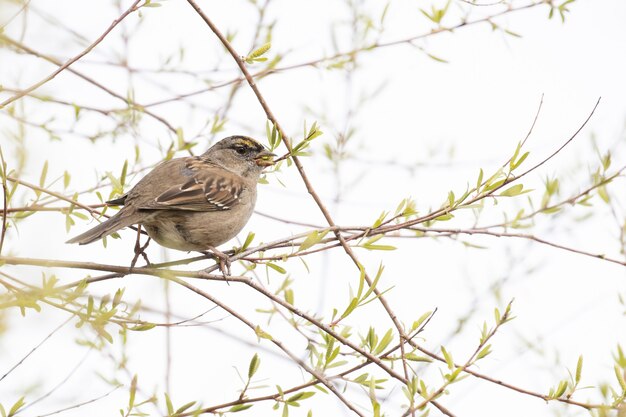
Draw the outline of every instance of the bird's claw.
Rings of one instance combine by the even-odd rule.
[[[214,247],[210,247],[210,254],[216,259],[218,267],[223,276],[226,277],[231,275],[231,261],[229,256]]]
[[[150,262],[145,251],[149,244],[152,238],[148,238],[148,239],[142,247],[140,243],[141,231],[141,226],[138,226],[137,241],[136,239],[134,250],[134,256],[131,262],[130,269],[134,268],[138,260],[139,256],[142,256],[146,262],[146,266],[150,266]]]

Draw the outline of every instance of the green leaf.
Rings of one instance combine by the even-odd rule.
[[[434,7],[435,6],[431,6],[431,13],[426,12],[425,10],[421,9],[420,10],[424,16],[425,16],[430,20],[435,23],[440,24],[447,11],[450,4],[450,1],[448,1],[443,9],[439,9]]]
[[[294,305],[294,293],[292,289],[286,289],[284,292],[285,299],[290,305]]]
[[[81,107],[73,103],[72,104],[72,108],[73,106],[75,119],[77,121],[79,118],[80,113],[81,109]]]
[[[518,38],[522,38],[523,37],[519,34],[510,30],[511,29],[503,29],[505,33],[511,36]]]
[[[120,183],[122,187],[125,185],[127,173],[128,164],[128,160],[125,160],[120,177]]]
[[[282,136],[273,123],[270,131],[270,123],[269,119],[266,123],[266,133],[268,141],[270,145],[270,150],[274,150],[279,146],[282,141]]]
[[[257,325],[255,328],[255,332],[257,336],[258,337],[264,339],[273,340],[271,335],[264,331],[261,327]]]
[[[482,184],[482,182],[484,174],[483,170],[481,167],[479,174],[476,185],[476,189],[479,189]]]
[[[66,232],[69,232],[71,228],[75,223],[71,216],[66,214],[65,219]]]
[[[63,184],[65,190],[68,186],[69,186],[71,178],[69,173],[66,171],[64,171],[64,175]]]
[[[174,414],[177,415],[184,413],[184,412],[195,404],[196,404],[196,401],[192,401],[183,405],[176,410]]]
[[[383,337],[378,344],[378,345],[373,353],[377,355],[383,352],[393,339],[393,334],[392,329],[389,329]]]
[[[251,360],[249,366],[248,375],[248,379],[251,379],[252,377],[257,371],[260,365],[260,360],[259,356],[255,352],[255,354]]]
[[[378,241],[385,236],[381,234],[371,238],[367,241],[359,246],[369,250],[394,250],[397,248],[396,247],[389,245],[378,245],[374,243]]]
[[[273,269],[281,274],[286,274],[287,271],[283,268],[273,263],[267,261],[266,266],[271,268],[272,269]]]
[[[511,161],[510,168],[511,171],[515,170],[515,169],[521,165],[528,156],[529,154],[529,152],[525,152],[518,160],[514,162],[513,160]]]
[[[255,233],[251,232],[249,232],[243,245],[241,249],[241,251],[243,251],[247,249],[249,247],[253,240],[255,236]]]
[[[174,414],[174,410],[173,405],[169,396],[167,393],[164,393],[167,411],[168,415],[170,416]]]
[[[522,193],[523,188],[523,184],[516,184],[505,190],[498,195],[502,196],[511,197],[516,196]]]
[[[374,229],[378,227],[382,224],[386,217],[389,213],[385,211],[384,210],[371,227],[373,229]]]
[[[603,185],[603,186],[598,187],[597,192],[600,197],[605,203],[609,203],[610,199],[609,195],[607,191],[606,186]]]
[[[569,383],[565,380],[561,381],[560,382],[555,393],[554,394],[554,398],[558,398],[562,396],[565,392],[567,388],[568,384]]]
[[[384,270],[384,266],[380,263],[376,276],[372,282],[371,286],[370,286],[366,292],[361,298],[361,300],[365,300],[376,288]],[[364,268],[360,265],[359,267],[361,271],[361,273],[360,280],[365,281],[365,272]],[[360,286],[359,293],[361,292],[361,286],[362,284],[360,282]]]
[[[614,367],[615,374],[619,384],[622,389],[623,392],[626,392],[626,381],[624,375],[624,370],[616,364]]]
[[[121,183],[118,178],[117,178],[110,172],[106,172],[107,177],[111,183],[113,189],[113,193],[116,194],[122,194],[123,192],[123,188]]]
[[[307,235],[306,239],[302,242],[297,251],[298,252],[308,249],[321,241],[325,237],[329,230],[325,230],[319,233],[316,229]]]
[[[454,368],[454,364],[452,356],[445,348],[444,346],[441,346],[441,351],[443,355],[449,369],[451,370]]]
[[[224,130],[224,125],[226,124],[227,120],[226,118],[220,120],[219,115],[216,113],[213,119],[210,131],[211,134],[214,134]]]
[[[115,294],[112,302],[112,306],[113,308],[117,306],[121,301],[123,296],[124,291],[125,290],[120,288],[120,289],[117,290]]]
[[[555,213],[561,211],[561,208],[559,207],[552,207],[550,208],[546,208],[541,210],[542,213],[546,214],[550,214]]]
[[[575,381],[577,385],[579,381],[580,381],[582,372],[583,361],[583,357],[581,354],[578,359],[577,364],[575,376]]]
[[[432,59],[438,62],[443,63],[448,63],[450,62],[444,59],[434,55],[430,53],[427,53],[427,56]]]
[[[523,142],[519,141],[515,151],[512,157],[510,158],[509,167],[511,171],[514,169],[512,168],[519,153],[521,149],[522,143]]]
[[[354,311],[357,306],[358,306],[359,300],[357,297],[353,297],[350,301],[349,305],[347,306],[345,310],[340,317],[340,319],[344,319],[345,318]]]
[[[137,375],[135,374],[132,379],[131,381],[129,397],[129,401],[128,408],[131,409],[134,407],[135,398],[136,394],[137,386]]]
[[[40,175],[39,184],[39,186],[43,188],[45,184],[46,177],[48,172],[48,161],[46,160],[43,167],[42,171]]]
[[[240,404],[232,407],[227,411],[233,413],[246,410],[252,407],[254,405],[252,404]]]
[[[183,129],[183,128],[177,128],[176,130],[177,142],[177,146],[178,150],[182,150],[184,148],[185,144]]]
[[[315,392],[307,391],[303,392],[301,392],[294,395],[285,400],[288,402],[291,402],[300,401],[311,397],[315,395]]]
[[[431,358],[424,356],[420,356],[413,353],[409,353],[407,354],[406,355],[406,359],[411,361],[420,362],[427,362],[429,363],[433,361],[432,358]]]
[[[426,319],[432,315],[432,311],[428,311],[424,313],[417,319],[417,320],[413,322],[411,328],[411,332],[412,332],[418,329]]]
[[[491,344],[487,345],[483,348],[481,349],[477,355],[477,360],[479,360],[485,357],[491,353]]]
[[[448,196],[448,205],[451,209],[452,208],[454,207],[455,199],[455,195],[453,191],[449,191]]]
[[[25,404],[24,397],[21,397],[11,408],[9,411],[8,416],[9,417],[11,417],[15,415],[21,407],[22,408]]]
[[[128,330],[135,331],[146,331],[152,329],[156,327],[156,324],[154,323],[143,323],[134,327],[128,328]]]
[[[602,166],[604,171],[607,171],[611,164],[611,154],[610,152],[606,152],[608,153],[603,157],[601,159]]]
[[[265,61],[268,59],[266,58],[261,56],[264,55],[271,47],[271,43],[269,42],[263,45],[250,53],[246,56],[244,60],[248,63],[250,64],[256,62],[260,62]]]

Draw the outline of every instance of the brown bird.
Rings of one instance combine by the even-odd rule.
[[[110,205],[125,205],[117,214],[95,227],[71,239],[67,243],[89,244],[134,223],[143,226],[150,237],[163,246],[184,251],[202,251],[211,250],[222,256],[215,248],[236,236],[246,224],[252,214],[256,201],[258,180],[263,169],[274,164],[272,153],[253,139],[243,136],[232,136],[221,140],[201,155],[174,159],[161,163],[137,183],[127,194],[106,203]]]

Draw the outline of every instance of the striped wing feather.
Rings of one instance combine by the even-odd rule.
[[[158,209],[200,211],[219,211],[228,210],[238,203],[244,185],[238,176],[217,166],[205,164],[195,160],[186,166],[192,174],[184,183],[170,188],[158,196],[151,202],[140,207],[140,209]]]

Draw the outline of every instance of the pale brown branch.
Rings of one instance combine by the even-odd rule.
[[[59,199],[70,203],[87,211],[93,215],[103,216],[110,217],[95,209],[90,206],[86,205],[67,197],[63,195],[39,186],[30,183],[14,177],[7,176],[7,180],[24,186],[33,190],[47,194],[55,197]]]
[[[245,404],[280,399],[281,394],[279,393],[256,397],[240,399],[202,409],[198,412],[205,413],[213,413],[221,409],[241,404]],[[373,363],[368,358],[365,361],[333,376],[327,377],[328,380],[343,379],[347,376]],[[318,380],[315,379],[308,382],[283,390],[283,394],[290,394],[318,384]],[[400,343],[380,354],[379,359],[388,359],[396,351],[400,349]],[[415,332],[409,337],[412,339],[422,332],[424,328],[432,318],[434,314],[434,311]],[[185,417],[195,415],[199,410],[179,414],[177,417]]]
[[[607,409],[616,408],[603,404],[598,404],[584,403],[564,397],[560,397],[552,400],[548,395],[543,394],[529,390],[524,389],[495,378],[493,378],[470,369],[465,368],[464,372],[480,379],[499,385],[517,392],[541,399],[547,402],[550,401],[556,401],[580,407],[588,410],[595,409]],[[420,346],[409,340],[409,344],[421,352],[434,359],[443,363],[446,363],[445,358]],[[461,365],[455,364],[453,365],[459,367]]]
[[[28,265],[50,267],[58,267],[106,271],[118,273],[122,276],[132,273],[156,276],[172,280],[177,280],[184,282],[177,277],[199,278],[220,281],[240,282],[250,286],[257,290],[256,284],[247,277],[225,277],[218,274],[213,275],[200,271],[173,271],[150,268],[131,268],[112,265],[106,265],[88,262],[76,262],[23,258],[0,256],[0,263],[16,265]],[[540,398],[546,401],[551,400],[546,395],[527,390],[477,372],[470,369],[464,369],[465,372],[481,379],[500,385],[518,392]],[[602,404],[588,404],[565,398],[558,398],[553,400],[562,402],[588,409],[610,408]],[[420,346],[409,337],[399,342],[407,342],[416,349],[432,358],[445,363],[444,358]],[[382,360],[367,353],[356,347],[355,351],[365,355],[366,360],[375,363]],[[325,326],[311,317],[305,319],[323,330]],[[268,294],[261,289],[262,294],[273,297],[273,299],[280,300],[272,294]],[[392,371],[392,375],[402,381],[403,377]],[[440,410],[445,408],[440,404],[433,402]],[[116,278],[116,273],[103,279]],[[302,312],[285,306],[297,314]],[[93,283],[102,280],[94,279]],[[85,281],[91,282],[89,278]],[[77,285],[79,281],[71,286]],[[338,341],[343,342],[340,337]]]
[[[194,9],[211,30],[218,38],[222,44],[228,51],[240,69],[257,98],[267,117],[271,121],[283,138],[283,143],[291,155],[292,149],[290,138],[283,129],[274,115],[246,67],[244,62],[240,56],[221,32],[201,9],[194,0],[186,0]],[[330,227],[336,227],[333,219],[325,205],[314,189],[305,172],[302,164],[297,156],[292,155],[292,159],[308,192],[314,200]],[[378,289],[374,288],[374,292],[378,299],[396,327],[401,340],[406,337],[402,325],[388,303],[383,295]],[[333,231],[336,237],[346,253],[354,263],[356,267],[360,269],[361,265],[358,259],[339,231]],[[373,281],[369,275],[365,272],[364,277],[369,286],[373,287]],[[405,383],[409,383],[404,376]]]
[[[471,229],[443,229],[425,228],[413,227],[409,230],[415,230],[427,233],[427,232],[441,234],[456,235],[460,234],[471,235],[486,235],[496,237],[509,237],[529,240],[559,249],[578,254],[598,259],[617,264],[622,266],[626,266],[626,261],[623,261],[608,257],[602,254],[596,254],[567,246],[546,240],[530,234],[502,232],[495,232],[481,228]]]
[[[48,417],[57,414],[84,406],[95,402],[107,397],[115,391],[124,385],[118,385],[106,393],[99,396],[86,401],[81,402],[77,404],[67,407],[51,412],[44,414],[39,415],[36,417]]]
[[[5,28],[17,17],[25,11],[29,6],[32,0],[28,0],[23,3],[21,8],[17,11],[10,17],[1,25],[0,26],[0,31],[1,31]]]
[[[516,176],[514,180],[518,180],[523,177],[529,173],[534,171],[546,163],[554,157],[559,153],[574,140],[591,119],[599,105],[602,97],[599,97],[595,104],[593,108],[584,121],[574,133],[558,148],[552,153],[538,163],[522,173]]]
[[[284,346],[282,342],[270,336],[269,341],[275,345],[281,350],[303,369],[308,373],[319,381],[327,388],[347,407],[358,416],[365,417],[363,413],[356,408],[324,375],[309,366],[301,359]],[[182,286],[212,302],[230,314],[248,327],[258,335],[258,327],[237,312],[208,293],[192,285],[181,279],[172,276],[172,281]]]
[[[510,308],[512,301],[511,301],[501,318],[496,324],[480,342],[474,351],[462,366],[455,366],[456,369],[450,369],[450,372],[456,372],[459,368],[464,372],[473,364],[475,363],[478,355],[488,342],[496,333],[501,326],[508,320],[509,316]],[[428,394],[428,397],[423,399],[423,401],[416,406],[410,408],[403,416],[407,416],[410,411],[416,410],[420,410],[443,393],[446,388],[456,380],[447,379],[440,387],[431,393]]]
[[[99,37],[86,48],[60,66],[48,76],[38,82],[10,97],[0,104],[0,110],[9,104],[23,97],[55,78],[58,74],[67,69],[74,63],[93,50],[98,44],[102,42],[109,33],[122,21],[130,14],[137,10],[137,6],[141,0],[135,0],[128,9],[123,12],[118,18],[113,21],[100,37]],[[15,45],[17,43],[1,33],[0,37],[11,44]]]
[[[501,12],[493,14],[487,17],[474,20],[461,22],[456,25],[448,27],[441,27],[419,34],[386,42],[375,42],[361,47],[346,51],[338,52],[332,55],[319,58],[295,64],[269,69],[265,69],[252,74],[252,78],[261,78],[266,76],[288,71],[294,69],[309,67],[316,67],[322,63],[339,59],[345,57],[352,57],[361,52],[366,52],[377,49],[405,44],[410,44],[417,40],[444,33],[453,32],[458,29],[484,23],[488,23],[492,20],[501,16],[535,7],[545,3],[544,1],[537,1],[521,6],[508,8]],[[144,106],[149,107],[164,104],[204,93],[233,84],[245,81],[246,77],[238,77],[211,86],[173,97],[149,103]]]
[[[176,135],[177,130],[164,118],[146,109],[145,107],[138,103],[134,102],[129,98],[117,93],[99,82],[70,67],[64,69],[112,96],[126,103],[135,110],[143,112],[164,125],[169,130]],[[21,43],[2,34],[0,34],[0,39],[2,39],[11,45],[29,54],[45,60],[60,67],[64,65],[57,60],[47,55],[41,53]],[[24,93],[23,96],[29,93]]]
[[[65,106],[76,106],[82,110],[87,110],[102,114],[103,116],[108,116],[115,111],[83,105],[79,105],[68,101],[55,98],[51,97],[46,97],[31,93],[29,93],[25,96],[44,102],[48,102],[57,104]],[[2,87],[4,91],[16,94],[23,92],[15,88]]]

